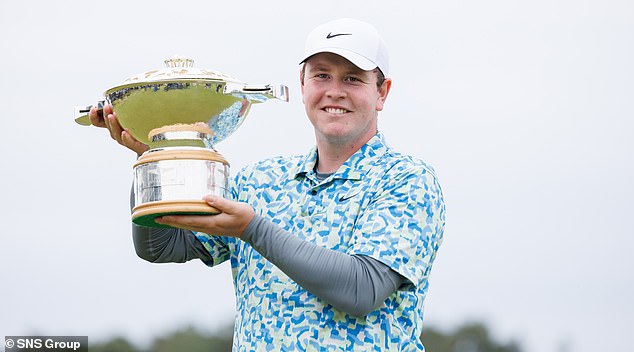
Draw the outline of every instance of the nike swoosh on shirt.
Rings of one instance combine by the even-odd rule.
[[[358,193],[355,193],[351,195],[346,195],[342,196],[339,198],[339,202],[343,202],[349,199],[354,197],[360,193],[361,192],[356,192]]]
[[[335,37],[342,36],[352,35],[352,33],[345,33],[333,34],[330,32],[326,37],[326,39],[330,39]]]

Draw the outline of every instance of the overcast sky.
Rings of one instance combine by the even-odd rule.
[[[393,88],[378,123],[391,146],[432,163],[438,171],[448,206],[445,239],[433,268],[425,323],[450,329],[466,321],[485,321],[500,340],[518,339],[527,351],[631,351],[629,339],[634,322],[634,205],[634,3],[630,1],[537,0],[529,1],[319,1],[306,6],[295,1],[61,1],[53,2],[5,1],[0,4],[0,101],[2,128],[0,279],[0,336],[21,334],[86,335],[95,342],[119,333],[139,343],[190,323],[210,332],[232,320],[235,302],[228,263],[210,270],[201,263],[154,265],[136,258],[131,240],[128,198],[135,155],[112,142],[103,130],[74,124],[72,107],[101,100],[103,92],[135,74],[162,67],[164,59],[177,54],[193,58],[197,67],[217,70],[252,84],[279,83],[290,86],[291,103],[272,101],[253,107],[242,128],[216,147],[232,164],[232,170],[269,156],[304,153],[312,146],[314,137],[301,103],[298,72],[306,34],[319,23],[339,17],[355,17],[375,24],[390,48]]]

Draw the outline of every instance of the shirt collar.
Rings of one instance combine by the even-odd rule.
[[[387,151],[388,147],[382,134],[378,133],[364,145],[347,160],[344,163],[333,175],[333,179],[343,179],[360,180],[370,169]],[[317,159],[317,148],[315,145],[306,156],[301,161],[297,166],[295,177],[309,175],[313,176],[315,166]]]

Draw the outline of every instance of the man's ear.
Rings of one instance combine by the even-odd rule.
[[[391,78],[386,78],[381,86],[378,90],[379,95],[378,96],[376,104],[376,111],[382,111],[386,100],[388,95],[391,88],[392,81]]]
[[[302,99],[302,103],[304,103],[304,67],[306,66],[302,66],[302,68],[300,71],[300,77],[299,75],[300,81],[300,87]]]

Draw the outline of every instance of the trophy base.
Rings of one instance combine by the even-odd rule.
[[[205,201],[187,200],[169,200],[165,201],[158,201],[146,203],[133,208],[132,221],[138,225],[148,227],[171,228],[171,226],[156,223],[154,220],[158,217],[168,215],[213,215],[221,213],[216,208],[209,206]]]

